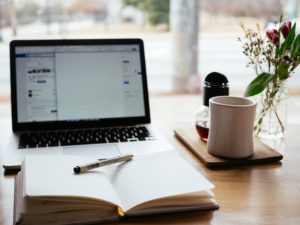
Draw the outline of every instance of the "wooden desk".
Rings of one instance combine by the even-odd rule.
[[[216,186],[214,190],[220,209],[216,211],[206,212],[194,212],[126,218],[119,224],[221,224],[288,224],[300,224],[300,143],[299,139],[300,129],[300,125],[290,125],[284,142],[272,143],[283,150],[284,158],[281,163],[257,166],[249,166],[225,170],[211,170],[202,165],[173,135],[173,129],[176,127],[188,127],[193,126],[193,116],[196,108],[200,103],[202,99],[198,96],[180,96],[178,97],[155,97],[151,99],[151,105],[153,121],[182,156],[187,160]],[[0,172],[0,225],[12,225],[14,175],[5,175],[1,165]],[[9,116],[2,114],[0,124],[1,129],[8,129],[9,125],[8,120]],[[7,123],[2,123],[4,119]]]

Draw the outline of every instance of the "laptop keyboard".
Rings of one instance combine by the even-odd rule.
[[[44,132],[36,132],[24,133],[20,135],[19,149],[30,148],[50,147],[61,146],[91,144],[111,143],[140,141],[151,140],[155,139],[146,127],[142,126],[137,127],[108,128],[99,129],[79,130],[56,131]]]

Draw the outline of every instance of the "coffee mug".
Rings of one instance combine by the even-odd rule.
[[[210,124],[207,148],[209,153],[216,156],[226,158],[245,158],[250,157],[253,153],[253,127],[256,109],[256,102],[247,98],[227,96],[217,96],[219,97],[214,97],[209,100],[210,116]]]

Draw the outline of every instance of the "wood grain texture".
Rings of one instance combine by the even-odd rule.
[[[214,156],[208,153],[207,148],[207,143],[201,140],[195,128],[175,128],[174,131],[175,136],[190,150],[209,168],[225,168],[230,167],[247,165],[256,164],[277,162],[283,158],[283,155],[258,139],[254,137],[254,152],[252,156],[248,158],[244,159],[226,159]]]
[[[294,101],[289,103],[289,120],[294,123],[288,125],[286,136],[284,140],[272,141],[269,144],[283,155],[282,163],[267,164],[230,168],[222,170],[212,170],[208,168],[174,136],[173,130],[178,127],[185,128],[189,128],[194,126],[194,114],[197,108],[201,103],[201,96],[197,95],[189,96],[190,95],[183,96],[174,96],[152,97],[150,100],[151,106],[152,120],[158,129],[164,134],[167,139],[176,149],[181,156],[215,185],[214,192],[220,207],[219,210],[207,212],[191,212],[161,215],[146,216],[127,218],[120,222],[110,224],[143,225],[150,225],[154,224],[169,225],[179,224],[190,225],[232,225],[236,224],[259,225],[291,225],[300,224],[300,124],[296,122],[299,120],[299,98]],[[1,165],[0,170],[0,225],[12,225],[13,205],[14,175],[5,175]],[[9,117],[10,109],[8,104],[0,107],[1,111],[0,116],[0,132],[1,140],[4,140],[7,130],[11,129]],[[2,165],[2,160],[4,149],[3,144],[0,145],[0,164]]]

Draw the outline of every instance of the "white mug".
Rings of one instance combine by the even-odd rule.
[[[210,124],[207,148],[209,153],[218,157],[231,158],[245,158],[250,157],[253,153],[253,129],[256,107],[256,102],[247,98],[227,96],[217,96],[219,97],[214,97],[209,100],[210,116]]]

